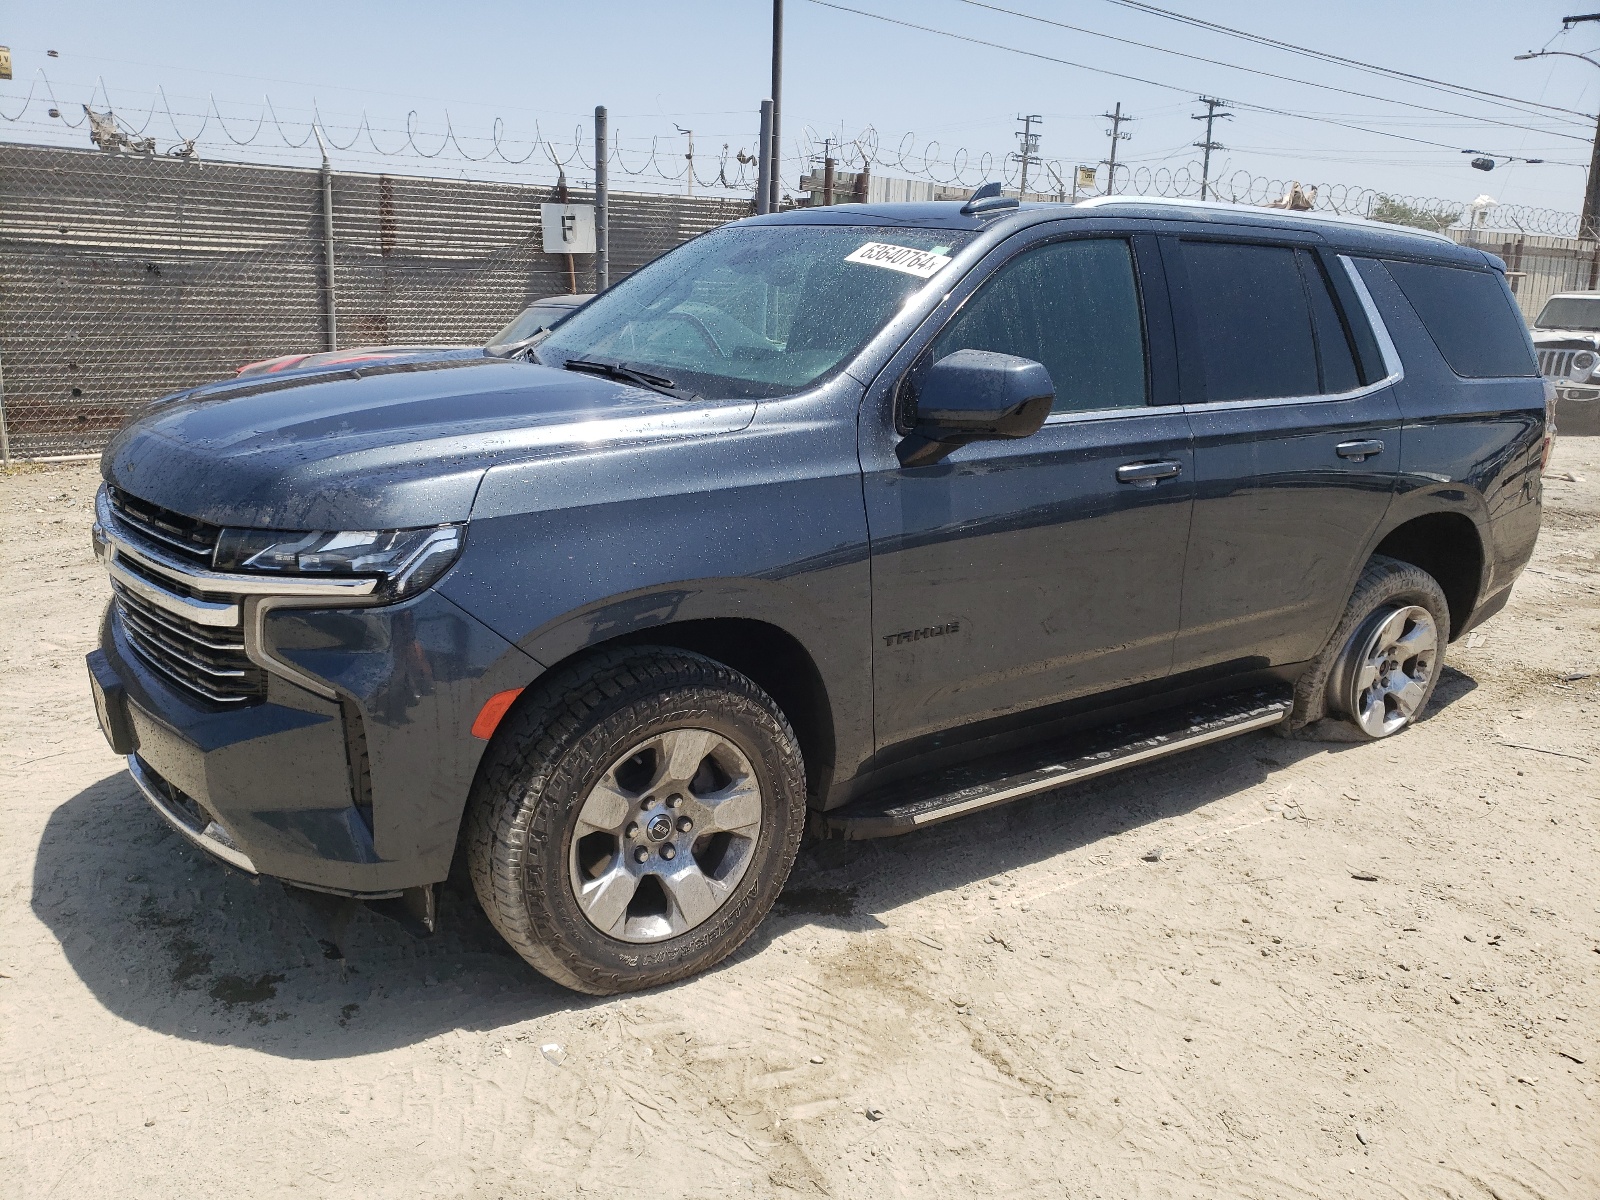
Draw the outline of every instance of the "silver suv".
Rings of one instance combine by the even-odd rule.
[[[1532,334],[1541,373],[1555,382],[1560,400],[1584,402],[1600,398],[1600,291],[1555,294],[1548,299],[1533,326]]]

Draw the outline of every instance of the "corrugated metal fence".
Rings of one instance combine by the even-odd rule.
[[[39,457],[95,451],[141,404],[175,389],[230,375],[242,364],[262,357],[327,348],[321,172],[0,144],[0,367],[12,456]],[[481,343],[527,303],[542,296],[594,288],[594,256],[554,256],[543,253],[539,205],[554,198],[549,187],[334,172],[333,210],[339,345]],[[609,201],[612,281],[686,239],[751,211],[744,201],[613,193]],[[573,188],[571,202],[591,202],[593,194]]]
[[[1596,290],[1600,285],[1600,244],[1593,240],[1551,236],[1508,233],[1502,230],[1450,229],[1447,233],[1459,243],[1476,247],[1498,256],[1506,262],[1509,282],[1525,317],[1530,324],[1536,319],[1546,300],[1557,292]]]

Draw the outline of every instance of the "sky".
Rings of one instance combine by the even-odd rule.
[[[1218,122],[1212,177],[1285,180],[1466,203],[1482,193],[1511,204],[1574,212],[1581,206],[1594,123],[1600,101],[1600,68],[1567,56],[1516,62],[1514,54],[1545,48],[1581,54],[1600,48],[1600,22],[1560,33],[1572,0],[1334,1],[1313,6],[1272,0],[1158,0],[1161,7],[1300,46],[1562,110],[1516,107],[1309,58],[1143,12],[1120,0],[786,0],[782,171],[789,191],[828,138],[878,149],[876,172],[973,183],[1001,175],[1022,114],[1040,114],[1041,156],[1063,166],[1105,159],[1112,105],[1134,116],[1118,157],[1155,184],[1163,171],[1198,173],[1201,94],[1232,101],[1232,118]],[[561,160],[575,185],[592,178],[592,109],[606,104],[620,161],[611,167],[612,188],[682,192],[688,129],[693,129],[700,191],[714,190],[719,156],[755,151],[758,103],[769,94],[771,0],[616,0],[422,3],[394,1],[79,0],[75,5],[17,5],[0,14],[0,44],[12,48],[14,80],[0,82],[0,140],[89,146],[84,103],[156,138],[159,153],[192,136],[202,159],[318,163],[310,122],[319,113],[336,169],[549,181]],[[1474,170],[1464,150],[1548,161]]]

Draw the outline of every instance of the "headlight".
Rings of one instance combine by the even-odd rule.
[[[215,564],[219,570],[307,575],[375,576],[383,581],[375,594],[390,602],[421,592],[439,579],[458,557],[464,542],[464,526],[449,525],[417,529],[382,531],[294,532],[224,529],[217,546]]]
[[[1600,356],[1590,351],[1580,351],[1572,357],[1569,377],[1579,379],[1586,378],[1600,361]]]

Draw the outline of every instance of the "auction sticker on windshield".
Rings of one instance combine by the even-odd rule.
[[[951,256],[887,243],[867,242],[844,258],[846,262],[877,266],[928,279],[950,263]]]

